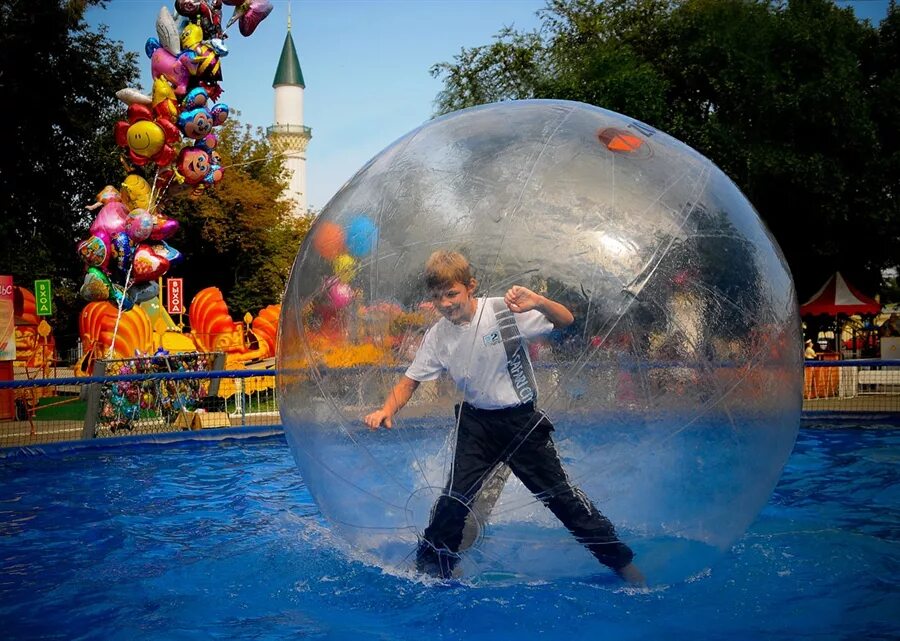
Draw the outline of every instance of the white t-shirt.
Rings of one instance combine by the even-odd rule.
[[[519,333],[505,346],[495,309],[501,305],[503,312],[508,312],[502,298],[477,298],[477,307],[471,323],[458,326],[442,317],[427,331],[412,363],[406,372],[406,376],[419,382],[437,379],[445,370],[463,393],[466,402],[480,409],[496,409],[515,406],[528,401],[536,395],[530,360],[522,337],[528,339],[549,333],[554,325],[537,309],[513,315]],[[515,354],[507,354],[507,348],[515,350]],[[504,333],[509,336],[508,328]]]

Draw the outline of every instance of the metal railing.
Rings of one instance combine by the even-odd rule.
[[[76,440],[165,433],[226,427],[279,426],[274,370],[229,370],[225,371],[149,371],[86,377],[64,377],[0,382],[0,448]]]
[[[900,413],[900,360],[881,360],[859,359],[839,361],[807,361],[804,373],[804,395],[803,408],[805,413]]]
[[[160,370],[160,359],[155,370],[151,358],[109,361],[94,370],[102,375],[87,377],[63,377],[7,381],[0,381],[0,448],[86,439],[99,439],[127,435],[160,434],[228,427],[232,428],[281,426],[274,370],[207,370],[195,361],[182,361],[180,371],[172,371],[172,359]],[[806,417],[900,414],[900,361],[855,360],[851,361],[809,361],[805,369],[803,409]],[[359,403],[376,403],[377,399],[365,398]],[[206,364],[222,364],[211,358]],[[361,393],[350,389],[347,394]],[[665,375],[663,368],[655,373]]]
[[[301,135],[311,139],[311,127],[301,125],[279,124],[267,127],[266,132],[268,136],[275,134]]]

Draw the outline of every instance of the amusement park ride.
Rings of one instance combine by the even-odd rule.
[[[98,358],[105,359],[131,358],[136,354],[153,354],[161,350],[170,354],[190,352],[223,352],[226,356],[226,369],[243,369],[246,364],[274,357],[280,305],[270,305],[262,309],[254,319],[248,314],[244,322],[233,320],[220,290],[214,286],[202,290],[194,297],[188,311],[190,331],[176,323],[157,298],[135,305],[130,311],[119,313],[118,307],[107,301],[88,303],[82,311],[79,323],[79,333],[84,349],[84,355],[75,367],[75,375],[84,376],[91,374],[93,362]]]

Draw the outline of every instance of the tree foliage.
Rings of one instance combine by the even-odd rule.
[[[122,169],[112,133],[114,124],[123,111],[114,94],[117,89],[133,84],[137,77],[136,54],[124,52],[121,43],[111,41],[104,30],[91,32],[83,20],[85,6],[98,2],[51,0],[44,1],[6,0],[0,5],[0,91],[2,95],[5,151],[0,155],[0,273],[13,275],[14,282],[31,288],[33,278],[53,279],[58,326],[57,337],[72,341],[77,333],[75,317],[83,303],[76,298],[82,266],[75,254],[75,242],[84,236],[91,215],[83,208],[105,184],[122,175]]]
[[[170,275],[184,277],[187,300],[203,287],[216,286],[222,290],[233,316],[237,318],[248,312],[256,314],[261,307],[280,302],[294,257],[312,221],[312,217],[296,218],[290,214],[294,203],[281,198],[286,184],[281,158],[271,148],[261,129],[241,125],[234,117],[217,131],[219,138],[218,148],[225,171],[223,179],[213,188],[194,198],[187,192],[167,194],[163,197],[164,212],[180,220],[182,231],[173,238],[173,244],[186,248],[184,262],[171,270]]]
[[[836,268],[868,291],[875,291],[882,283],[881,271],[900,263],[900,213],[896,189],[900,183],[900,10],[892,1],[886,18],[877,27],[857,19],[850,8],[839,8],[829,0],[750,1],[746,0],[550,0],[541,14],[542,28],[532,33],[503,29],[490,44],[461,51],[454,61],[434,65],[432,74],[444,80],[435,104],[440,113],[492,101],[529,98],[573,99],[622,112],[672,134],[707,155],[741,187],[776,237],[792,269],[801,297],[814,292]]]
[[[85,237],[94,213],[84,208],[106,184],[117,186],[126,175],[121,149],[114,143],[113,124],[125,118],[126,106],[114,97],[117,90],[138,84],[138,57],[110,39],[104,28],[92,32],[84,21],[85,8],[103,0],[9,0],[0,4],[0,89],[3,93],[6,152],[0,155],[0,233],[3,239],[0,273],[12,275],[16,283],[30,288],[35,277],[53,280],[55,312],[53,320],[58,344],[69,348],[77,337],[77,318],[85,302],[78,297],[84,266],[75,251],[76,242]],[[180,221],[182,230],[169,241],[184,254],[184,262],[172,267],[166,275],[184,277],[187,300],[203,287],[219,286],[235,318],[280,301],[291,262],[311,221],[289,216],[290,203],[281,200],[285,185],[280,158],[271,149],[261,130],[244,127],[233,118],[219,132],[219,150],[226,168],[224,179],[213,188],[194,198],[172,185],[159,201],[159,211]]]

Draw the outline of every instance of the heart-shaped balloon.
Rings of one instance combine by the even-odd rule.
[[[142,242],[137,248],[135,252],[132,268],[132,277],[135,283],[145,282],[159,278],[170,268],[170,261],[164,257],[159,255],[154,251],[152,246]]]
[[[131,265],[134,254],[134,245],[131,239],[127,233],[123,231],[112,236],[111,243],[112,253],[115,267],[123,273],[127,273],[128,267]]]
[[[129,212],[126,225],[126,231],[129,237],[136,243],[143,241],[149,238],[154,226],[154,216],[144,209],[138,208]]]
[[[152,240],[162,240],[171,237],[179,228],[179,222],[158,214],[155,217],[152,229],[149,238]]]
[[[125,230],[127,220],[128,210],[124,204],[118,201],[110,201],[102,207],[91,225],[90,230],[91,234],[96,235],[98,231],[105,231],[111,238],[116,234]]]
[[[146,282],[136,283],[130,288],[128,293],[135,303],[141,303],[158,297],[159,293],[159,286],[156,280]]]
[[[83,283],[79,291],[80,296],[86,300],[91,301],[104,301],[109,299],[112,288],[112,284],[106,274],[96,267],[90,267],[86,272]]]
[[[259,24],[271,13],[273,6],[269,0],[250,0],[236,8],[235,15],[237,16],[243,7],[247,7],[242,14],[238,17],[239,23],[239,31],[243,36],[248,37],[254,32]]]
[[[182,253],[164,241],[158,241],[160,242],[148,244],[150,248],[156,255],[168,260],[170,264],[175,264],[181,261],[183,257]]]
[[[99,230],[96,234],[78,243],[77,248],[78,253],[87,265],[100,268],[102,270],[106,269],[111,256],[110,245],[110,239],[107,233]]]

